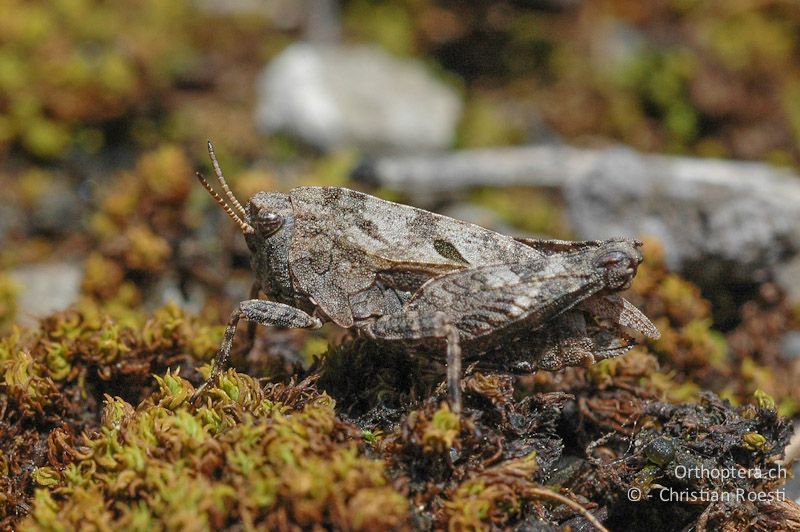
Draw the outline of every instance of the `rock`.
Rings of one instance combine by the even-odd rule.
[[[205,299],[205,294],[200,286],[195,283],[190,283],[186,289],[182,290],[178,281],[175,275],[167,275],[162,278],[150,292],[143,306],[150,311],[168,304],[175,304],[189,314],[199,314],[202,310]]]
[[[770,277],[776,281],[792,302],[800,302],[800,177],[789,171],[762,163],[642,154],[626,148],[581,149],[560,145],[540,145],[515,148],[495,148],[434,155],[382,157],[363,162],[354,172],[353,178],[370,184],[407,192],[414,201],[428,202],[470,187],[523,185],[556,188],[564,195],[572,228],[580,239],[652,235],[663,241],[668,266],[682,272],[710,290],[723,281],[733,283],[759,283]]]
[[[784,486],[786,497],[796,502],[800,503],[800,423],[795,423],[793,436],[785,450],[785,454],[784,463],[788,463],[793,471],[793,477],[788,480]]]
[[[495,210],[469,203],[456,203],[445,208],[439,211],[443,215],[475,224],[500,233],[516,236],[528,236],[522,234],[519,230],[514,228],[507,224]]]
[[[800,252],[800,178],[764,164],[681,157],[645,156],[628,149],[606,150],[589,171],[566,184],[565,192],[570,220],[578,234],[587,238],[607,238],[613,236],[655,235],[664,245],[667,264],[674,269],[698,269],[713,270],[734,280],[764,281]]]
[[[53,234],[65,234],[75,231],[80,228],[83,203],[76,190],[66,179],[52,179],[45,190],[35,201],[31,209],[28,221],[32,230],[41,231]]]
[[[788,361],[794,360],[800,358],[800,331],[788,331],[781,340],[780,353],[782,358]],[[800,446],[800,441],[797,445]]]
[[[12,270],[8,273],[12,279],[20,288],[18,299],[17,323],[24,326],[35,326],[39,318],[58,311],[64,310],[76,301],[79,294],[80,285],[83,274],[83,270],[80,264],[64,262],[26,265]]]
[[[418,61],[398,59],[373,46],[339,46],[298,43],[288,47],[267,66],[258,83],[259,100],[256,112],[257,127],[266,132],[286,131],[324,150],[346,147],[353,147],[368,153],[434,150],[449,147],[453,142],[461,111],[461,103],[456,91],[440,82]]]

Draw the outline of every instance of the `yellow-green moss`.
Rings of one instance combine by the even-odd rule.
[[[8,331],[15,319],[17,312],[17,296],[19,291],[19,287],[11,278],[4,274],[0,274],[0,333]]]
[[[538,497],[532,490],[542,488],[532,480],[537,470],[536,453],[532,453],[522,458],[509,460],[497,466],[488,468],[480,474],[467,480],[457,487],[450,500],[446,502],[444,514],[447,528],[451,530],[480,530],[492,527],[502,527],[513,522],[521,515],[523,508]]]
[[[568,234],[563,210],[558,200],[553,196],[541,191],[523,188],[497,189],[484,188],[471,193],[470,198],[473,202],[490,208],[499,213],[506,222],[526,232],[560,238],[568,238]]]
[[[217,528],[239,522],[249,526],[278,527],[287,522],[303,528],[322,524],[341,529],[366,530],[404,525],[408,511],[406,499],[389,485],[381,462],[363,457],[358,449],[357,432],[336,419],[331,398],[311,392],[304,405],[279,402],[280,388],[274,387],[265,393],[254,378],[228,371],[225,376],[228,382],[235,382],[236,394],[215,387],[197,408],[186,402],[194,387],[170,371],[157,379],[159,389],[136,408],[117,398],[106,397],[102,427],[83,442],[89,451],[61,474],[53,468],[41,468],[33,475],[38,485],[30,517],[20,524],[19,530],[84,526],[88,523],[103,523],[110,528],[127,528],[145,524],[165,529]]]

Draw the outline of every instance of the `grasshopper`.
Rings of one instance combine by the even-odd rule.
[[[288,193],[257,192],[244,208],[227,185],[210,141],[207,146],[214,171],[226,200],[197,172],[199,181],[242,231],[251,255],[251,264],[255,277],[250,299],[240,303],[231,316],[209,378],[195,393],[193,399],[226,368],[239,320],[250,321],[246,351],[252,347],[256,323],[264,326],[316,329],[328,321],[377,341],[402,342],[413,352],[446,361],[448,398],[454,411],[461,412],[461,359],[498,371],[520,374],[586,364],[625,353],[634,343],[624,330],[631,329],[656,339],[659,331],[637,308],[615,293],[628,288],[642,259],[639,241],[622,238],[579,242],[514,238],[465,222],[341,187],[297,187]]]

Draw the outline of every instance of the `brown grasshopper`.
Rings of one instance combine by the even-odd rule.
[[[615,293],[628,288],[642,259],[639,241],[624,239],[577,242],[512,238],[469,223],[340,187],[299,187],[287,193],[259,192],[252,197],[245,210],[229,189],[209,141],[208,150],[217,179],[230,206],[198,172],[200,182],[241,229],[251,253],[251,265],[256,277],[249,300],[243,301],[232,314],[209,379],[199,387],[193,398],[218,376],[228,361],[239,320],[250,321],[247,350],[252,346],[255,323],[276,327],[317,329],[327,320],[379,341],[403,342],[414,351],[446,360],[448,393],[453,411],[461,411],[460,384],[462,358],[493,370],[515,373],[561,369],[623,354],[633,343],[623,330],[630,328],[657,339],[658,330],[639,310]],[[262,292],[269,300],[257,299]]]

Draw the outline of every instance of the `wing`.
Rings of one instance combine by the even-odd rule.
[[[501,329],[514,326],[527,330],[534,330],[603,288],[603,277],[592,272],[572,272],[549,264],[542,268],[524,264],[515,263],[481,267],[447,274],[428,281],[413,297],[407,306],[408,310],[427,311],[444,311],[464,339],[473,339],[492,334]]]
[[[392,272],[412,272],[428,278],[474,265],[496,264],[544,257],[537,250],[516,242],[513,238],[464,222],[412,207],[383,200],[360,192],[338,187],[301,187],[290,192],[295,222],[289,257],[291,271],[299,289],[308,294],[331,320],[343,327],[351,327],[354,321],[349,298],[371,287],[380,271],[385,279]]]
[[[520,237],[514,237],[515,241],[531,248],[545,255],[549,256],[559,254],[565,254],[578,253],[595,248],[603,244],[608,241],[597,240],[579,241],[572,241],[556,239],[540,239]]]
[[[616,294],[588,298],[580,304],[582,308],[598,318],[610,320],[612,324],[635,330],[647,337],[656,340],[660,338],[660,333],[656,326],[637,308],[627,300]]]

